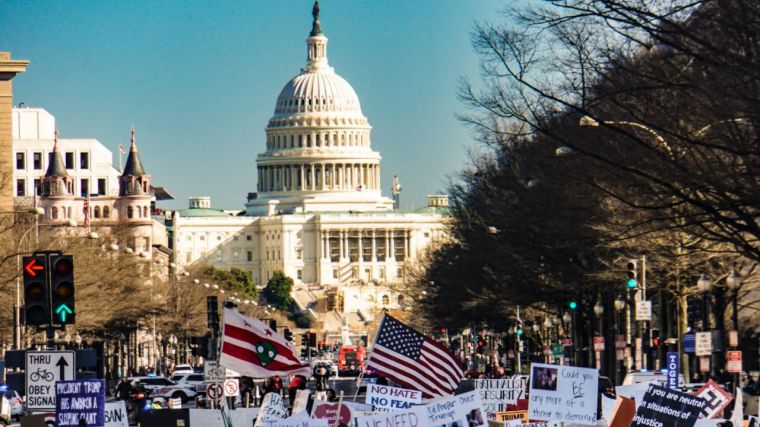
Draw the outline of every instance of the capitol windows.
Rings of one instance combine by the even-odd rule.
[[[303,136],[299,134],[298,137],[298,148],[303,147],[302,137]]]
[[[104,206],[103,209],[103,213],[102,215],[104,219],[109,218],[110,216],[110,207],[106,206]]]
[[[253,260],[253,255],[252,251],[248,251],[247,250],[246,257],[247,262],[252,262]]]
[[[333,268],[332,271],[332,275],[333,279],[338,279],[339,276],[339,272],[338,268]]]
[[[100,215],[101,211],[99,206],[95,206],[94,211],[94,218],[100,218]]]
[[[362,237],[361,241],[362,247],[362,260],[366,262],[367,262],[371,261],[372,257],[372,239],[369,237]]]
[[[299,280],[303,280],[303,271],[302,269],[298,269],[296,273],[297,273],[297,279]]]
[[[134,214],[134,209],[132,206],[128,206],[127,211],[127,216],[129,219],[133,218]]]
[[[293,148],[294,148],[294,136],[292,135],[290,135],[290,147]]]
[[[384,280],[385,278],[385,270],[384,268],[380,268],[378,271],[378,277],[380,280]]]
[[[299,248],[296,252],[296,259],[301,260],[302,258],[302,250],[300,249]]]
[[[307,147],[311,147],[311,135],[306,135],[306,145]]]
[[[406,253],[405,252],[405,239],[402,237],[395,237],[393,240],[394,244],[395,256],[396,261],[404,261]]]
[[[402,307],[404,306],[405,299],[404,295],[398,295],[397,300],[397,304]]]
[[[232,254],[232,260],[235,262],[239,261],[239,252],[237,251],[233,251]]]
[[[390,303],[390,297],[387,295],[383,295],[381,301],[383,306],[388,306]]]
[[[246,239],[247,241],[251,241],[252,240],[252,236],[250,235],[246,235]]]
[[[56,207],[52,207],[51,210],[51,219],[55,219],[54,220],[58,219],[58,208]]]

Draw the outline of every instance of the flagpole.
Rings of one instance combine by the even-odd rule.
[[[368,350],[368,355],[364,362],[365,368],[361,370],[359,377],[357,380],[357,385],[355,395],[353,400],[356,401],[365,370],[368,363],[371,358],[373,350]],[[374,349],[374,346],[377,341],[380,332],[385,321],[387,316],[387,312],[384,312],[383,317],[381,321],[379,326],[376,331],[375,336],[372,342],[373,344],[372,349]]]
[[[340,424],[340,420],[341,410],[344,394],[344,391],[341,390],[339,395],[339,399],[336,414],[336,426]]]

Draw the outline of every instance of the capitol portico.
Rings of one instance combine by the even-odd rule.
[[[181,267],[197,264],[210,264],[220,268],[237,268],[250,272],[256,284],[263,287],[275,271],[282,271],[296,282],[294,297],[299,308],[325,329],[336,329],[344,320],[354,326],[372,320],[380,308],[403,308],[407,290],[402,286],[409,268],[432,242],[445,236],[443,221],[448,204],[445,196],[429,196],[428,207],[412,212],[394,211],[394,201],[382,195],[380,170],[381,156],[371,148],[371,126],[362,112],[359,97],[347,81],[338,75],[328,63],[327,52],[328,39],[323,33],[319,19],[319,5],[315,3],[312,28],[307,41],[307,62],[300,72],[285,85],[275,103],[275,111],[266,128],[265,150],[257,156],[258,181],[255,192],[249,193],[243,210],[214,210],[208,197],[191,198],[189,209],[174,211],[167,223],[177,263]]]

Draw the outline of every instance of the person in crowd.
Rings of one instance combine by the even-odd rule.
[[[301,375],[294,375],[291,380],[288,386],[288,392],[289,400],[292,407],[296,396],[297,390],[302,390],[306,389],[307,384],[307,380],[305,376]]]
[[[117,400],[125,400],[125,401],[129,399],[132,388],[130,384],[124,376],[117,385],[115,389],[115,392]]]

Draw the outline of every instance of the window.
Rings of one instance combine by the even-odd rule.
[[[16,168],[17,170],[21,170],[25,169],[25,153],[21,152],[17,152],[16,155]]]
[[[233,251],[232,254],[232,261],[235,262],[239,261],[239,251]]]
[[[201,235],[200,238],[201,241],[205,241],[205,235]]]
[[[65,168],[68,169],[74,169],[74,153],[72,152],[66,152],[65,155]]]
[[[89,179],[84,179],[84,178],[80,180],[80,193],[82,197],[86,197],[89,193]]]
[[[297,278],[298,280],[302,280],[303,278],[303,273],[302,269],[298,269],[297,272]]]
[[[89,153],[87,152],[81,152],[80,155],[80,169],[89,169]]]
[[[335,279],[337,279],[339,275],[339,272],[338,268],[333,268],[332,271],[332,277]]]
[[[302,258],[302,250],[300,249],[299,248],[296,252],[296,258],[299,260],[303,259]]]
[[[390,299],[388,295],[383,295],[382,298],[382,305],[385,306],[389,305],[390,301]]]
[[[246,258],[248,262],[252,262],[253,260],[253,255],[252,251],[247,251]]]
[[[234,241],[238,241],[238,237],[236,234],[233,238]]]
[[[214,258],[215,256],[216,261],[222,261],[222,255],[223,255],[221,250],[217,249],[214,253]]]
[[[100,213],[101,211],[99,206],[95,206],[94,209],[94,218],[100,218]]]
[[[132,206],[128,206],[127,211],[127,215],[128,219],[129,219],[133,218],[134,214],[134,209]]]
[[[36,193],[39,197],[42,193],[41,180],[39,179],[34,179],[34,188],[36,192]]]
[[[55,220],[58,219],[58,208],[56,207],[52,207],[51,212],[51,218]]]
[[[101,195],[106,195],[106,179],[104,178],[98,178],[97,183],[97,194],[103,196]]]
[[[37,170],[41,170],[42,168],[42,153],[40,152],[37,152],[33,153],[33,169]]]
[[[403,267],[398,267],[397,270],[397,278],[402,279],[403,279],[404,275],[404,271]]]
[[[16,182],[16,196],[25,196],[25,179],[17,179]]]
[[[397,298],[398,305],[403,307],[405,301],[405,297],[403,295],[399,295]]]
[[[252,236],[250,235],[246,235],[246,239],[247,241],[251,241],[252,240]]]
[[[385,270],[384,268],[380,268],[378,271],[378,275],[379,279],[384,280],[385,278]]]
[[[106,206],[104,206],[103,209],[103,219],[111,217],[110,216],[110,207]]]

